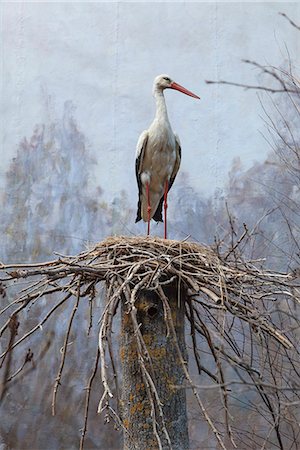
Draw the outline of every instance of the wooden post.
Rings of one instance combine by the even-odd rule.
[[[165,424],[173,450],[188,450],[189,444],[186,405],[185,377],[181,362],[171,333],[168,334],[162,302],[154,291],[141,291],[135,305],[137,309],[137,320],[145,343],[152,360],[152,374],[158,395],[161,401]],[[124,450],[152,450],[159,448],[158,441],[153,428],[153,417],[151,417],[151,405],[138,359],[137,352],[137,344],[134,329],[128,309],[124,299],[122,306],[121,344],[120,347],[123,377],[121,400],[121,408],[122,420],[127,432],[124,432]],[[178,299],[177,284],[165,288],[164,292],[168,299],[171,308],[174,325],[176,330],[178,343],[184,359],[187,360],[184,331],[184,291]],[[163,424],[156,406],[156,416],[157,432],[160,438],[163,449],[169,449],[169,445],[163,429]],[[151,373],[150,363],[145,360],[146,369]]]

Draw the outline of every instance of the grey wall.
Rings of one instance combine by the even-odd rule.
[[[98,163],[90,178],[91,185],[103,185],[105,200],[110,201],[122,188],[128,192],[131,204],[135,204],[134,154],[137,139],[141,131],[148,127],[153,115],[152,82],[157,74],[166,72],[179,82],[201,96],[201,101],[197,102],[179,93],[168,92],[166,96],[171,120],[182,141],[183,152],[182,171],[188,173],[190,185],[206,195],[222,188],[233,157],[239,155],[247,168],[255,160],[263,160],[268,150],[259,132],[262,126],[259,116],[257,93],[221,86],[207,86],[205,79],[223,79],[257,84],[257,72],[241,62],[241,58],[254,59],[264,64],[277,64],[287,58],[285,43],[288,43],[291,56],[296,55],[299,47],[296,31],[277,13],[282,10],[295,20],[300,16],[299,3],[188,3],[144,2],[130,3],[2,3],[1,10],[3,37],[1,44],[2,83],[1,88],[1,110],[3,119],[1,138],[0,187],[3,192],[3,176],[23,136],[30,137],[36,124],[48,124],[61,118],[65,102],[71,99],[76,109],[75,116],[79,129],[85,133],[88,147]]]

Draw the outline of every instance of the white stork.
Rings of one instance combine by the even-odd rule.
[[[172,130],[168,117],[166,105],[163,91],[168,88],[177,90],[195,98],[199,99],[199,97],[173,81],[169,76],[164,74],[156,77],[154,81],[153,92],[156,103],[156,114],[154,119],[148,130],[143,131],[137,143],[136,162],[136,174],[139,192],[136,222],[142,220],[148,223],[147,236],[150,232],[150,221],[152,217],[156,221],[162,222],[162,207],[164,202],[164,237],[167,238],[167,198],[168,192],[172,186],[180,166],[181,156],[181,150],[179,138]]]

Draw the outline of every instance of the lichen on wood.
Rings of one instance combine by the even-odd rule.
[[[155,291],[147,290],[140,290],[135,303],[137,322],[139,326],[140,337],[145,343],[146,352],[143,356],[144,364],[141,371],[138,348],[135,337],[136,331],[132,321],[127,320],[131,306],[124,297],[122,303],[121,347],[123,374],[123,383],[121,407],[122,417],[126,418],[126,427],[127,431],[124,435],[124,450],[135,450],[137,442],[140,450],[158,449],[158,441],[163,448],[169,448],[168,441],[174,450],[188,450],[189,446],[187,413],[186,408],[185,375],[181,362],[178,362],[178,351],[172,335],[167,329],[167,323],[164,317],[164,305]],[[165,287],[166,296],[174,313],[174,325],[181,354],[184,358],[184,364],[187,364],[187,353],[185,344],[184,325],[184,293],[182,293],[182,301],[178,305],[178,287],[176,284]],[[156,393],[152,391],[154,386],[147,380],[148,376],[152,378]],[[156,395],[161,403],[161,411],[156,404]],[[180,385],[183,389],[177,389]],[[156,424],[154,428],[154,419]]]
[[[2,363],[10,352],[43,326],[59,308],[73,297],[75,302],[68,325],[55,387],[52,407],[54,412],[72,323],[78,304],[88,298],[93,302],[100,282],[106,284],[106,300],[99,326],[99,338],[96,361],[89,381],[86,400],[84,432],[81,441],[82,448],[86,429],[90,390],[99,362],[103,391],[98,410],[112,416],[124,431],[125,442],[129,442],[132,428],[138,425],[139,430],[148,430],[151,425],[153,448],[172,448],[173,432],[167,413],[169,394],[171,403],[180,397],[184,404],[185,388],[193,391],[202,415],[221,448],[234,447],[233,418],[230,413],[230,397],[232,386],[239,383],[255,388],[266,403],[273,428],[279,436],[279,428],[275,402],[291,387],[291,367],[295,367],[298,342],[294,331],[298,319],[288,312],[299,305],[299,284],[296,274],[277,273],[264,269],[254,261],[246,261],[241,258],[231,258],[233,251],[223,254],[217,249],[193,242],[136,237],[111,237],[80,254],[73,256],[59,255],[55,261],[32,264],[0,264],[2,288],[17,279],[27,280],[28,284],[13,301],[7,304],[0,313],[4,320],[0,329],[0,337],[8,330],[14,317],[21,321],[23,312],[39,303],[41,298],[48,298],[51,306],[42,319],[20,337],[16,336],[0,356]],[[135,391],[121,394],[121,416],[112,408],[111,399],[118,395],[108,374],[108,363],[117,379],[113,350],[115,344],[112,329],[117,310],[122,312],[122,332],[119,356],[122,363],[131,361],[137,372]],[[223,426],[212,418],[201,388],[189,374],[183,335],[184,315],[191,339],[192,356],[200,374],[204,375],[219,389],[222,408]],[[175,373],[164,372],[157,376],[158,371],[170,356]],[[276,361],[264,358],[264,351],[271,346],[276,347]],[[211,359],[210,367],[202,362],[199,341]],[[134,424],[134,415],[146,417],[142,423]],[[288,370],[284,361],[292,361]],[[127,368],[123,369],[125,386]],[[280,376],[280,387],[275,381]],[[228,366],[232,370],[228,379]],[[154,330],[159,330],[159,334],[154,335]]]

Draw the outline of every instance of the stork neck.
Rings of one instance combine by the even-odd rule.
[[[156,89],[154,92],[154,95],[156,103],[156,114],[155,118],[160,120],[164,120],[168,122],[169,122],[166,104],[163,92],[164,91]]]

